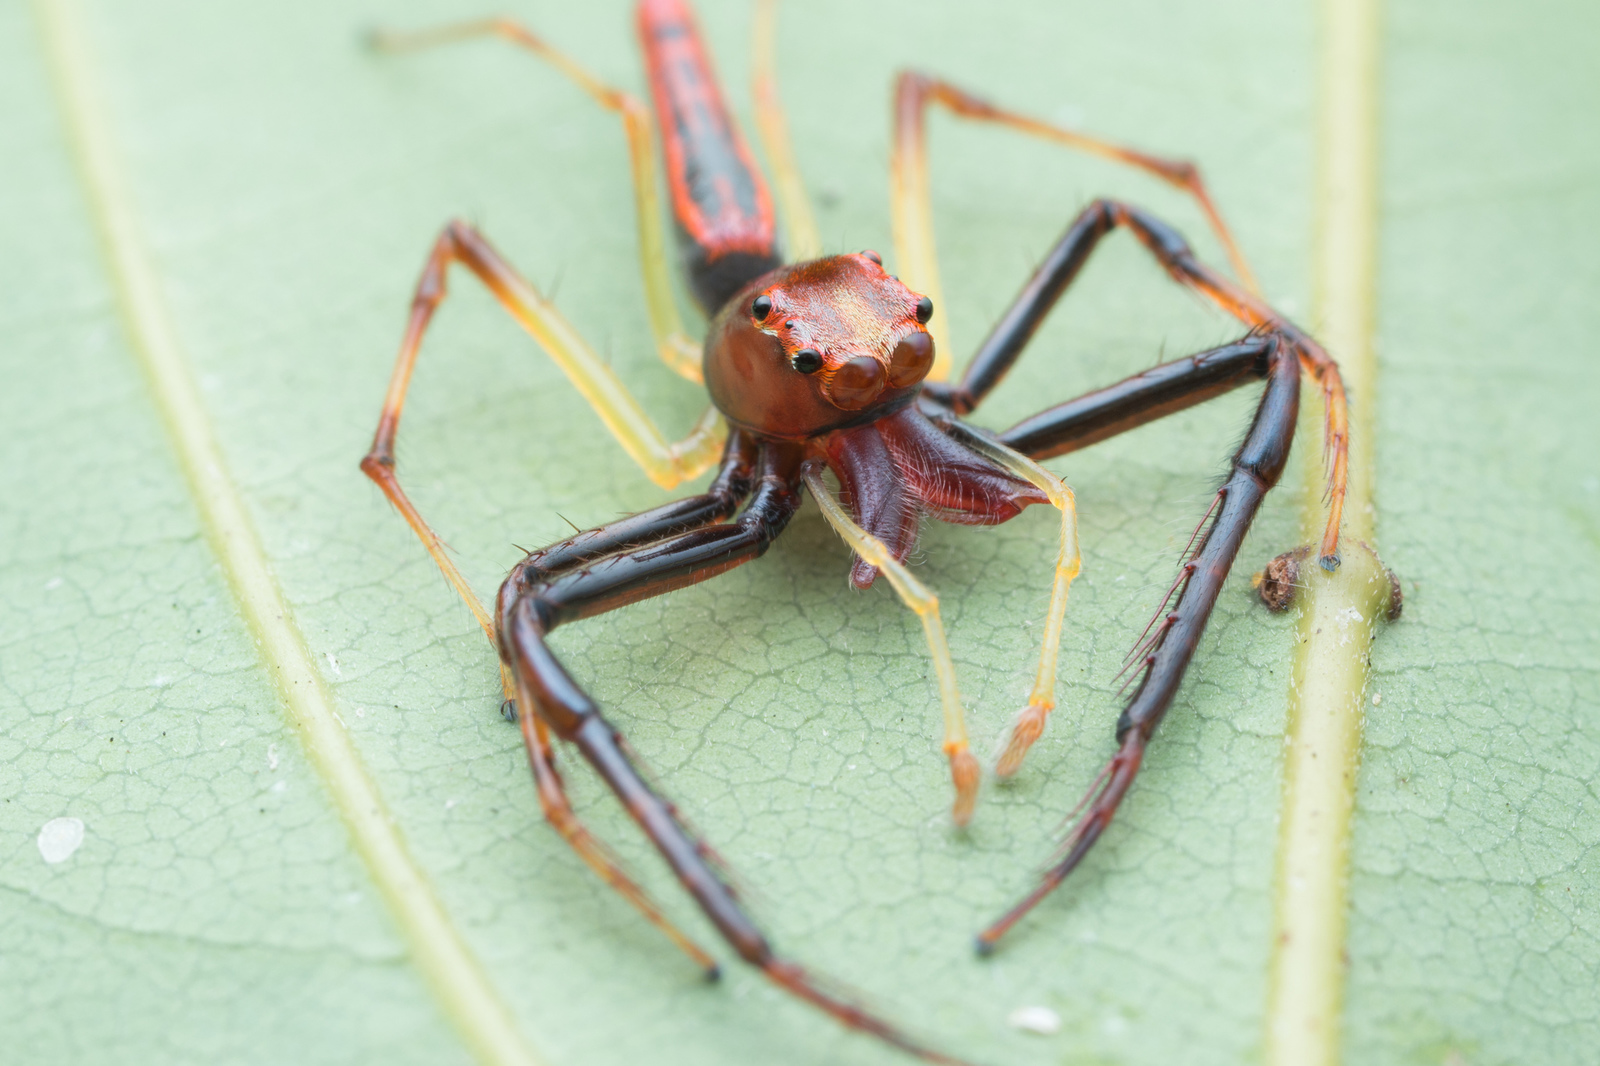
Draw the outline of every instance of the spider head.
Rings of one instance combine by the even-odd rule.
[[[925,328],[933,305],[886,272],[875,252],[864,252],[786,266],[757,279],[728,302],[709,326],[704,357],[704,377],[714,402],[731,423],[762,436],[793,440],[808,439],[841,428],[873,421],[909,405],[933,362],[933,341]]]

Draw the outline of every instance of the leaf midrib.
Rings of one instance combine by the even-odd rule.
[[[502,1066],[535,1066],[541,1061],[526,1044],[510,1013],[406,845],[396,821],[350,739],[293,614],[273,574],[241,492],[220,449],[165,300],[161,280],[150,260],[99,93],[94,56],[87,46],[75,0],[36,0],[35,7],[54,90],[129,342],[136,353],[207,537],[316,772],[325,785],[435,998],[480,1061]]]

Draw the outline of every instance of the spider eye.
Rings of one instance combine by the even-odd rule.
[[[931,368],[934,356],[934,346],[932,338],[926,332],[916,331],[909,334],[899,342],[892,355],[888,376],[889,386],[896,389],[909,387],[922,380]]]
[[[886,375],[879,361],[869,356],[857,356],[838,368],[827,388],[828,399],[838,408],[848,411],[862,410],[875,401],[881,393],[885,384]]]
[[[796,371],[805,374],[813,374],[823,366],[823,360],[821,355],[816,349],[806,348],[798,351],[791,357],[791,364]]]
[[[865,258],[882,267],[882,258],[876,251],[870,250],[863,250],[860,254]]]
[[[919,300],[916,306],[916,320],[922,324],[926,324],[932,317],[934,308],[931,299],[926,296],[922,296]]]
[[[772,302],[769,296],[764,294],[755,298],[751,305],[751,312],[756,321],[764,320],[770,313],[772,309]]]

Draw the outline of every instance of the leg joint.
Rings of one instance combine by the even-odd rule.
[[[360,465],[361,471],[374,481],[384,480],[392,474],[395,464],[392,453],[386,448],[376,448],[362,459]]]

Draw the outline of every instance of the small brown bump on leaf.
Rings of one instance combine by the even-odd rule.
[[[1402,615],[1404,596],[1401,581],[1393,570],[1385,568],[1385,574],[1389,582],[1390,592],[1385,616],[1387,621],[1394,622]]]
[[[1270,561],[1261,573],[1254,575],[1252,582],[1261,600],[1267,607],[1275,612],[1285,611],[1293,604],[1299,581],[1299,564],[1312,551],[1308,545],[1281,554]]]

